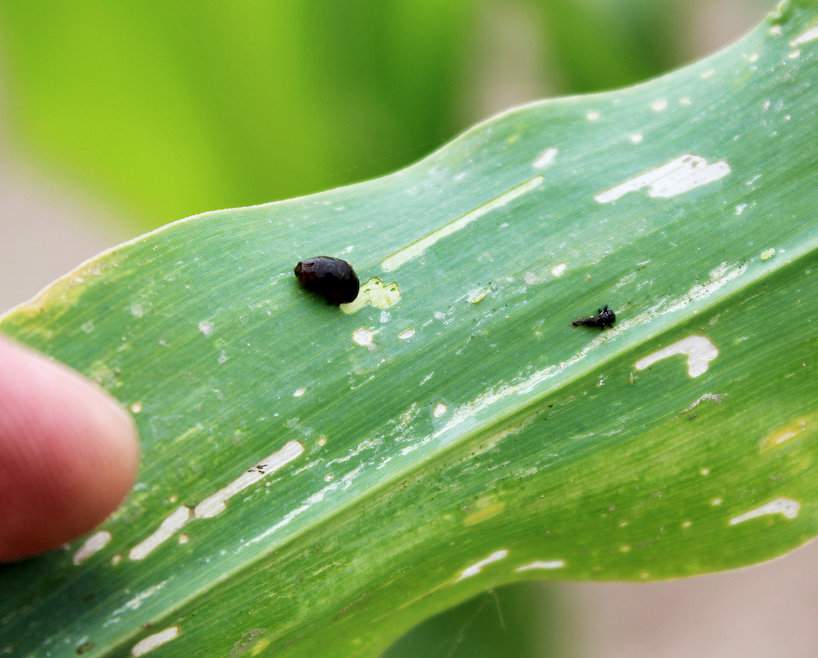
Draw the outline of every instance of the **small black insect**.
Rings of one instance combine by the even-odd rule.
[[[602,308],[598,309],[597,313],[591,316],[577,319],[572,322],[572,326],[583,326],[604,329],[613,326],[616,320],[615,312],[607,306],[609,305],[604,305]]]
[[[349,263],[341,259],[325,256],[320,256],[299,261],[293,270],[300,285],[305,289],[321,296],[330,304],[337,305],[351,302],[357,297],[360,285],[357,275]]]

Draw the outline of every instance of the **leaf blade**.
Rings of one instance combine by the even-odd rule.
[[[179,635],[155,651],[180,656],[204,646],[217,653],[266,651],[289,655],[375,655],[413,624],[488,587],[533,576],[589,579],[678,577],[770,558],[813,537],[818,519],[809,468],[814,459],[814,341],[807,309],[814,307],[816,232],[811,222],[814,155],[802,145],[814,115],[815,51],[804,44],[797,58],[788,44],[815,24],[815,2],[800,2],[723,54],[651,83],[611,94],[525,106],[483,124],[419,164],[390,177],[289,202],[214,213],[176,224],[93,261],[2,321],[3,330],[94,377],[135,412],[144,441],[144,469],[132,498],[108,524],[112,542],[78,569],[66,553],[10,568],[2,576],[9,589],[27,584],[37,607],[29,613],[12,598],[0,604],[0,636],[22,654],[37,652],[49,636],[69,653],[91,629],[98,655],[125,655],[136,642],[177,627]],[[398,284],[401,300],[386,309],[367,307],[347,315],[303,296],[290,277],[295,259],[348,248],[359,275]],[[620,317],[615,329],[598,335],[571,328],[570,321],[609,302]],[[238,480],[293,442],[304,451],[243,489]],[[236,491],[216,517],[196,516],[197,507],[217,492]],[[136,561],[128,553],[173,517],[163,541]],[[43,626],[56,611],[68,618],[60,631],[48,636]],[[707,174],[723,160],[731,170],[721,177]],[[546,149],[558,151],[544,166]]]

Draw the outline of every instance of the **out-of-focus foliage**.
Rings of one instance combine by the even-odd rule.
[[[700,52],[703,40],[695,31],[705,25],[712,36],[726,30],[734,38],[742,28],[747,28],[775,4],[770,0],[523,0],[536,18],[545,42],[545,68],[551,72],[554,87],[562,94],[593,92],[625,86],[657,76],[705,53]]]
[[[39,3],[0,2],[0,35],[9,81],[9,107],[16,131],[39,156],[64,169],[87,188],[106,194],[148,226],[200,211],[259,202],[309,192],[380,173],[425,154],[452,133],[457,76],[462,64],[471,8],[465,0],[421,0],[273,2],[186,2],[136,3],[51,1],[46,11]]]
[[[529,0],[542,22],[549,46],[548,53],[553,59],[555,75],[560,84],[572,93],[588,92],[628,85],[657,75],[672,68],[680,62],[684,51],[682,42],[686,35],[678,31],[678,21],[683,8],[680,3],[652,0]]]
[[[157,3],[51,0],[47,3],[0,2],[0,62],[3,66],[6,103],[16,143],[63,176],[117,208],[143,228],[205,210],[251,204],[302,194],[385,173],[419,158],[480,117],[480,110],[464,102],[469,86],[480,85],[490,34],[512,9],[530,17],[533,37],[546,45],[530,44],[532,53],[543,52],[547,59],[518,63],[534,70],[529,100],[547,95],[609,88],[640,80],[679,64],[692,54],[679,44],[690,36],[678,27],[691,12],[689,0],[398,0],[298,0],[188,3],[178,0]],[[750,9],[761,0],[746,0]]]
[[[523,582],[485,592],[470,600],[424,622],[399,640],[383,654],[381,658],[507,658],[563,656],[560,638],[562,629],[558,627],[560,615],[554,613],[550,591],[537,582]]]

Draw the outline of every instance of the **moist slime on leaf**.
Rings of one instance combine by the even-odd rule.
[[[329,304],[338,305],[351,302],[357,297],[360,285],[359,280],[352,266],[346,261],[325,255],[299,261],[293,270],[299,283],[303,288],[324,298]]]

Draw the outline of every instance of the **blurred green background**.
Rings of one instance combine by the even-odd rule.
[[[335,0],[113,2],[107,0],[1,0],[0,5],[0,53],[5,84],[4,115],[11,147],[106,204],[134,231],[200,212],[291,197],[383,174],[418,159],[483,117],[514,104],[551,95],[595,91],[630,84],[669,70],[731,40],[754,23],[770,2],[710,0]]]
[[[556,95],[591,92],[639,82],[709,53],[737,38],[773,6],[773,0],[218,0],[181,1],[0,0],[0,313],[100,249],[174,219],[212,209],[258,203],[304,194],[384,174],[417,160],[475,122],[515,104]],[[760,568],[673,583],[521,586],[486,594],[432,621],[394,647],[387,658],[542,658],[546,656],[612,658],[719,656],[723,658],[814,658],[818,635],[814,619],[818,597],[818,548],[814,545]]]

